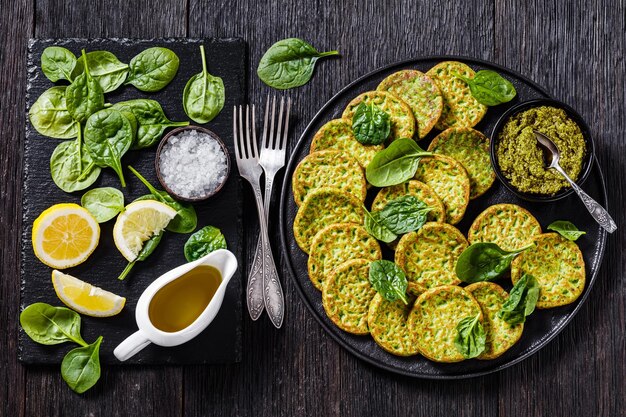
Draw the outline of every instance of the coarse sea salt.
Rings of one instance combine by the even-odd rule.
[[[226,156],[218,141],[208,134],[197,130],[189,129],[169,138],[162,148],[159,160],[159,166],[162,180],[172,192],[182,197],[194,199],[204,197],[213,193],[226,179],[228,168]]]

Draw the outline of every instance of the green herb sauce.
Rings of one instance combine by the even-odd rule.
[[[514,187],[523,192],[548,195],[554,194],[564,187],[569,186],[565,179],[555,171],[544,168],[543,154],[534,136],[533,130],[540,131],[554,141],[561,153],[560,165],[575,182],[580,175],[586,151],[586,145],[580,127],[569,117],[563,109],[547,106],[539,106],[514,115],[508,120],[499,136],[496,151],[499,167],[504,175]]]

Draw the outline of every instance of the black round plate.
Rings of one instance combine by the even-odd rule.
[[[525,359],[543,347],[561,331],[578,311],[588,296],[597,276],[604,252],[607,234],[595,222],[575,195],[550,203],[536,203],[525,201],[517,197],[497,181],[487,193],[470,203],[463,221],[457,226],[465,234],[477,215],[491,205],[504,202],[517,204],[527,209],[536,216],[545,232],[548,225],[555,220],[569,220],[588,233],[577,241],[585,259],[587,280],[584,292],[576,302],[567,306],[545,310],[536,310],[527,320],[523,334],[519,342],[498,359],[486,361],[468,360],[453,364],[439,364],[418,356],[405,358],[392,355],[380,348],[370,336],[356,336],[342,331],[327,318],[321,302],[321,294],[310,282],[307,272],[307,255],[298,248],[293,235],[292,226],[297,210],[292,195],[291,177],[296,166],[308,153],[312,137],[323,124],[332,119],[339,118],[348,102],[362,92],[375,89],[379,82],[388,75],[399,70],[411,68],[425,72],[434,65],[445,60],[458,60],[470,65],[474,70],[487,69],[495,70],[512,82],[517,90],[517,97],[509,103],[490,108],[485,117],[475,128],[489,134],[498,118],[510,107],[526,100],[549,97],[541,87],[518,73],[491,63],[465,57],[435,56],[401,62],[382,68],[362,77],[345,87],[324,105],[305,129],[295,148],[288,165],[282,190],[280,210],[281,243],[287,266],[305,304],[322,326],[339,344],[358,357],[376,366],[396,373],[414,377],[436,379],[455,379],[473,377],[501,370]],[[584,190],[606,208],[607,200],[603,176],[597,162],[584,185]],[[425,149],[436,132],[419,142]],[[502,279],[497,282],[510,290],[510,280]]]

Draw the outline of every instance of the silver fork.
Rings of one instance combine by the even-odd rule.
[[[270,100],[268,95],[266,103],[263,132],[259,162],[265,173],[264,213],[268,218],[272,190],[275,174],[285,165],[285,160],[291,99],[287,99],[286,113],[284,120],[284,130],[282,130],[285,99],[281,99],[276,132],[274,136],[276,105],[276,96],[273,97],[269,136],[267,131],[268,127],[268,119],[270,112]],[[284,298],[278,275],[275,267],[272,263],[273,267],[265,270],[269,275],[265,275],[263,288],[255,287],[251,291],[263,291],[264,303],[270,318],[276,327],[280,327],[282,323],[284,314]],[[251,279],[258,283],[262,270],[262,242],[259,238],[250,274]],[[257,298],[249,292],[248,297]]]
[[[255,117],[255,108],[253,104],[252,109],[252,118],[250,118],[250,108],[246,105],[245,120],[245,131],[243,121],[243,107],[239,105],[239,111],[234,106],[233,121],[233,131],[235,146],[236,161],[241,176],[251,184],[255,198],[261,230],[260,235],[262,250],[260,269],[260,274],[250,274],[247,287],[247,306],[253,320],[258,319],[262,312],[265,301],[263,288],[271,288],[274,284],[265,285],[264,280],[271,275],[268,271],[275,270],[275,267],[268,238],[267,223],[260,186],[260,178],[262,171],[258,161],[259,154],[256,140]],[[281,327],[284,314],[284,303],[281,302],[279,310],[271,310],[276,313],[274,317],[270,314],[272,321],[276,327]],[[282,290],[277,280],[276,281],[282,300]],[[274,322],[274,318],[279,319]]]

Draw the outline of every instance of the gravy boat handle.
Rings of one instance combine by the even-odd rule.
[[[145,334],[140,329],[128,337],[117,346],[113,352],[116,358],[121,361],[125,361],[136,354],[147,346],[151,343]]]

